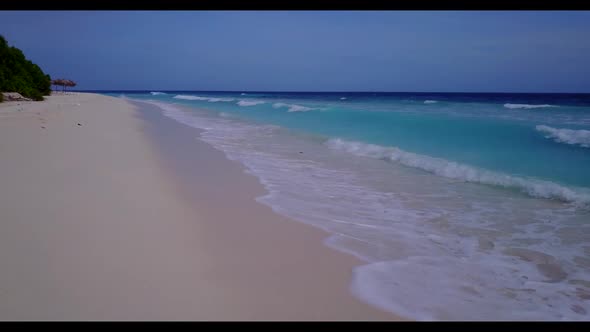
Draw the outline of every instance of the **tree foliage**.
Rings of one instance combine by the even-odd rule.
[[[43,100],[43,95],[49,95],[51,91],[51,81],[50,76],[44,73],[39,66],[35,64],[26,58],[21,50],[15,47],[10,47],[4,37],[0,35],[0,91],[9,92],[17,92],[26,97],[36,100]]]

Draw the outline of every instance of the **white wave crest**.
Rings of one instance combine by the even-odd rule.
[[[433,104],[439,102],[435,100],[426,100],[425,99],[424,104]]]
[[[166,95],[166,93],[162,92],[150,92],[151,95]]]
[[[279,108],[286,107],[288,108],[288,112],[305,112],[315,110],[315,108],[312,108],[294,104],[278,103],[272,104],[273,108]]]
[[[571,129],[559,128],[555,128],[543,125],[537,125],[535,130],[546,134],[545,138],[550,138],[557,142],[569,144],[574,145],[579,145],[586,148],[590,148],[590,130],[575,130]]]
[[[507,103],[503,105],[505,108],[514,109],[529,109],[542,108],[555,107],[557,106],[546,104],[535,105],[527,104],[515,104]]]
[[[331,148],[351,153],[356,155],[397,162],[403,165],[420,169],[448,178],[469,182],[519,189],[533,197],[553,199],[584,205],[590,204],[590,191],[582,188],[571,188],[547,181],[517,177],[478,168],[438,158],[407,152],[395,147],[385,147],[377,145],[348,141],[340,139],[330,139],[325,143]]]
[[[235,100],[232,98],[209,98],[208,101],[211,102],[230,102]]]
[[[348,98],[344,97],[341,97],[340,100],[345,100]]]
[[[354,173],[331,169],[311,160],[286,158],[261,142],[243,145],[244,141],[252,142],[253,133],[261,133],[261,127],[227,122],[223,119],[201,118],[179,109],[175,110],[172,104],[152,103],[163,108],[163,113],[179,122],[198,128],[207,128],[199,138],[225,153],[229,159],[242,162],[248,173],[257,176],[266,189],[267,194],[256,198],[257,202],[270,206],[275,212],[304,223],[318,227],[332,234],[324,243],[330,247],[356,256],[367,262],[353,269],[353,278],[350,289],[358,298],[383,309],[413,320],[487,320],[491,317],[501,320],[588,320],[588,316],[579,311],[590,312],[588,301],[578,298],[586,294],[572,281],[587,272],[565,265],[569,278],[560,282],[545,282],[546,277],[535,267],[538,263],[503,255],[499,252],[517,242],[521,246],[524,233],[503,228],[520,217],[510,217],[515,203],[502,202],[479,205],[477,198],[454,198],[450,211],[444,208],[447,204],[436,205],[436,201],[418,200],[432,205],[416,204],[416,208],[399,203],[398,196],[373,190],[356,181]],[[563,252],[575,254],[579,251],[564,243],[555,246],[554,237],[542,238],[546,233],[534,227],[534,239],[541,239],[548,245],[542,249],[532,248],[547,254],[539,257],[553,265],[553,257],[559,257],[560,266]],[[477,249],[477,237],[492,238],[496,249],[483,251]],[[529,222],[537,223],[558,215],[558,211]],[[455,199],[467,202],[465,209],[455,206]],[[495,211],[489,217],[479,211]],[[466,226],[471,231],[463,233]]]
[[[237,105],[242,106],[252,106],[260,104],[264,104],[266,102],[260,101],[253,101],[241,100],[237,102]]]
[[[190,100],[196,100],[212,102],[227,102],[234,101],[234,99],[232,98],[224,98],[206,97],[187,95],[177,95],[173,98],[177,99]]]
[[[185,95],[177,95],[174,97],[172,97],[176,99],[191,100],[207,100],[210,98],[197,96]]]
[[[241,95],[248,95],[245,93],[241,93]]]

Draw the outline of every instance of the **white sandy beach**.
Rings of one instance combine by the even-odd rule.
[[[348,290],[353,267],[360,263],[354,258],[323,246],[324,232],[277,215],[268,207],[256,202],[255,197],[264,193],[263,187],[238,164],[226,159],[221,152],[196,139],[190,142],[200,161],[190,187],[177,174],[148,134],[147,124],[137,116],[138,109],[125,100],[95,94],[76,93],[68,95],[55,95],[42,102],[13,102],[0,104],[0,320],[396,320],[395,316],[371,307],[354,298]]]

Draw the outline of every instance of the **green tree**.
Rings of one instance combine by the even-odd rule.
[[[21,50],[15,47],[10,47],[4,37],[0,35],[0,91],[13,92],[17,92],[26,97],[36,100],[43,100],[43,95],[49,95],[51,91],[51,80],[49,75],[45,74],[39,66],[27,59]]]

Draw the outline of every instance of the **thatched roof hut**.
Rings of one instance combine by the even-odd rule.
[[[51,81],[51,84],[54,85],[58,86],[62,86],[62,91],[66,91],[66,87],[73,87],[77,85],[77,83],[71,80],[63,79],[56,79]]]

